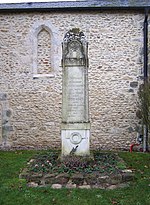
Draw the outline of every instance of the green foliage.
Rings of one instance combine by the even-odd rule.
[[[64,160],[56,165],[58,165],[58,170],[60,171],[59,169],[62,168],[61,172],[73,173],[77,171],[79,172],[81,171],[82,173],[83,169],[85,173],[86,171],[91,169],[90,162],[88,159],[79,157],[80,156],[71,155],[73,156],[67,156],[63,159]]]
[[[141,118],[143,125],[145,125],[149,128],[147,129],[150,129],[150,82],[149,80],[142,85],[141,86],[139,90],[139,95],[140,105],[139,103],[140,112],[138,113],[138,117]]]
[[[69,174],[78,172],[83,173],[91,173],[96,171],[109,173],[114,173],[119,171],[119,166],[117,166],[118,160],[121,164],[120,159],[116,154],[112,153],[94,153],[93,158],[87,157],[82,157],[73,155],[67,156],[62,160],[59,159],[59,153],[53,152],[47,152],[47,155],[46,153],[37,155],[32,163],[30,163],[29,168],[28,168],[31,173],[33,172],[38,173],[69,173]]]
[[[49,152],[39,153],[39,154],[35,156],[35,158],[31,164],[29,166],[29,170],[33,172],[43,172],[47,173],[47,172],[51,173],[53,172],[57,162],[58,158],[58,153],[56,152],[47,151]]]
[[[30,188],[25,185],[25,181],[20,180],[18,176],[20,172],[25,166],[28,161],[36,155],[36,151],[26,151],[10,152],[6,152],[0,151],[0,205],[45,205],[49,204],[54,205],[97,205],[101,204],[106,205],[110,205],[114,204],[119,205],[149,205],[150,199],[150,191],[149,193],[150,185],[150,171],[150,157],[149,153],[129,153],[127,152],[119,153],[119,156],[123,158],[126,163],[128,168],[135,170],[135,174],[136,176],[135,180],[131,183],[130,187],[121,189],[111,190],[106,190],[94,189],[90,190],[72,189],[67,189],[55,190],[48,187],[46,188]]]
[[[122,169],[120,170],[126,169],[126,166],[124,162],[117,162],[117,165],[118,169]]]

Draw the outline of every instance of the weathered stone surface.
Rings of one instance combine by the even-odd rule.
[[[6,111],[6,115],[7,117],[11,117],[12,113],[13,112],[9,109],[7,110]]]
[[[39,173],[35,173],[31,175],[29,175],[33,178],[39,178],[43,177],[43,174]]]
[[[45,174],[44,178],[46,179],[50,178],[54,178],[58,175],[56,174]]]
[[[8,126],[6,125],[2,127],[3,131],[9,131],[7,132],[13,131],[14,131],[14,130],[13,126],[9,126],[8,124]]]
[[[82,186],[78,186],[78,188],[83,189],[90,189],[92,187],[89,185],[80,185]]]
[[[5,93],[0,93],[0,100],[2,101],[7,99],[7,94]]]
[[[134,93],[134,90],[133,89],[129,89],[128,92],[133,93]]]
[[[26,185],[29,187],[33,187],[31,188],[35,187],[38,187],[38,183],[33,182],[30,182]]]
[[[60,184],[53,184],[51,187],[54,189],[61,189],[62,187],[62,185]]]
[[[55,180],[56,174],[46,174],[44,177],[45,184],[47,184],[51,185],[55,183],[56,183]]]
[[[97,179],[97,183],[100,184],[110,183],[109,182],[110,178],[108,177],[110,176],[99,176]]]
[[[112,190],[117,188],[117,185],[111,185],[106,188]]]
[[[34,159],[29,159],[31,160],[27,163],[28,165],[34,162],[36,160]]]
[[[85,179],[87,183],[88,184],[92,185],[97,183],[97,176],[98,178],[97,174],[93,173],[85,175]]]
[[[134,176],[134,174],[131,170],[127,170],[123,172],[122,176],[122,180],[123,182],[127,182],[133,180]]]
[[[89,118],[88,113],[89,113],[88,106],[88,86],[87,88],[88,82],[87,83],[88,77],[88,67],[87,62],[88,58],[87,53],[87,44],[85,36],[83,32],[78,28],[73,28],[66,33],[63,40],[63,52],[62,56],[63,78],[63,94],[62,115],[62,122],[73,123],[71,122],[78,123],[88,122]]]
[[[106,188],[111,190],[119,188],[124,188],[129,187],[129,184],[127,183],[120,183],[122,184],[111,185]]]
[[[90,187],[92,188],[101,189],[105,189],[106,187],[106,185],[104,184],[102,185],[94,184]]]
[[[45,186],[52,186],[52,188],[58,187],[59,188],[63,187],[70,188],[91,188],[108,189],[123,188],[130,185],[129,184],[128,182],[132,181],[134,177],[134,173],[129,169],[125,169],[116,174],[104,175],[102,177],[102,173],[97,172],[89,173],[75,173],[70,175],[67,173],[60,173],[62,174],[55,173],[49,174],[51,173],[46,174],[38,173],[33,174],[29,173],[28,169],[26,167],[19,176],[19,178],[23,178],[27,180],[29,187],[33,182],[33,186]],[[34,158],[29,161],[34,162]]]
[[[73,184],[82,185],[83,185],[84,181],[84,179],[83,174],[79,173],[78,174],[74,174],[71,176],[72,182]]]
[[[125,188],[130,186],[130,182],[128,183],[124,183],[118,184],[118,188]]]
[[[41,184],[41,182],[43,175],[41,174],[35,174],[33,175],[28,175],[28,176],[27,180],[31,182],[34,182],[38,184]]]
[[[56,182],[54,183],[67,184],[67,182],[68,182],[70,177],[69,174],[63,173],[58,175],[57,175],[54,180]]]
[[[22,172],[19,174],[19,178],[22,179],[23,178],[24,179],[28,179],[29,177],[29,173],[27,168],[24,168]]]
[[[68,183],[65,187],[69,189],[76,188],[78,186],[76,184]]]
[[[62,156],[72,154],[83,156],[84,155],[89,155],[89,140],[90,134],[89,129],[87,130],[89,123],[89,108],[88,104],[89,100],[88,95],[88,67],[87,44],[85,36],[83,32],[78,28],[73,28],[66,33],[63,40],[62,61],[63,73],[62,78],[63,85],[62,90],[63,90],[62,109],[62,129],[61,133],[62,143]],[[83,127],[81,130],[81,126]]]
[[[117,175],[113,175],[108,178],[110,179],[106,181],[113,185],[118,184],[122,182],[122,175],[120,174],[115,174]]]
[[[138,86],[138,82],[134,81],[136,82],[131,82],[130,85],[132,88],[136,88]]]
[[[128,128],[129,133],[135,132],[133,131],[135,130],[131,127]]]

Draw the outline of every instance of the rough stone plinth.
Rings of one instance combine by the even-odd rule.
[[[124,170],[118,174],[104,175],[101,174],[97,172],[96,174],[86,174],[78,173],[70,175],[66,174],[67,173],[57,174],[58,173],[52,174],[48,174],[42,175],[40,174],[32,175],[28,173],[28,176],[24,174],[25,173],[20,174],[20,178],[24,178],[26,179],[28,183],[26,184],[30,187],[43,187],[50,186],[50,187],[55,189],[66,188],[70,189],[75,188],[89,189],[91,188],[108,189],[112,189],[128,187],[130,182],[134,179],[134,173],[130,170]],[[125,172],[127,175],[127,171],[131,175],[126,178]]]

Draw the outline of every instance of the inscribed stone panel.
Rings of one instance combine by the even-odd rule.
[[[66,69],[66,79],[65,85],[66,83],[65,90],[65,105],[66,109],[64,109],[64,114],[66,117],[66,121],[71,122],[84,122],[85,120],[85,93],[84,91],[85,87],[84,72],[84,68],[82,67],[69,67],[67,68]]]

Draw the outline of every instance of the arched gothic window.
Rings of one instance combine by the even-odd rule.
[[[40,74],[48,74],[52,72],[51,57],[51,52],[52,54],[51,47],[51,36],[50,32],[49,32],[44,28],[42,28],[37,35],[37,73]]]
[[[52,25],[49,21],[37,21],[33,26],[33,27],[30,34],[31,35],[32,43],[32,60],[33,64],[32,67],[33,77],[34,79],[44,77],[48,78],[55,77],[56,72],[59,67],[59,63],[61,62],[61,54],[59,49],[61,46],[61,41],[59,41],[60,38],[59,33],[56,27]]]

